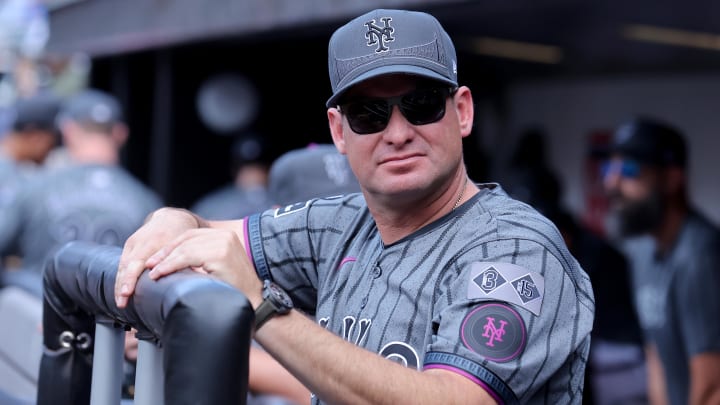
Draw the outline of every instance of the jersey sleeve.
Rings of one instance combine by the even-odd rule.
[[[690,356],[708,352],[720,352],[720,324],[718,320],[720,316],[720,297],[717,293],[717,286],[720,286],[720,244],[717,239],[705,244],[705,248],[699,249],[703,254],[688,260],[687,265],[674,276],[678,287],[675,291],[679,326],[685,346],[684,350]]]
[[[4,255],[17,253],[17,233],[20,226],[20,215],[18,212],[19,204],[14,203],[10,203],[7,205],[2,207],[0,214],[0,254]]]
[[[0,254],[5,255],[20,255],[23,253],[20,248],[20,238],[23,225],[26,221],[25,212],[32,205],[34,201],[28,197],[30,191],[34,183],[31,179],[23,186],[18,185],[12,190],[12,194],[7,200],[0,203]]]
[[[557,254],[534,241],[513,238],[485,243],[476,250],[483,254],[471,253],[460,258],[445,280],[447,287],[438,297],[433,315],[434,333],[424,360],[424,369],[440,368],[461,374],[482,386],[501,404],[526,403],[542,390],[562,392],[569,397],[553,397],[564,403],[577,402],[582,395],[582,369],[589,350],[589,334],[593,323],[594,303],[588,278],[573,258]]]
[[[356,197],[338,197],[312,200],[266,211],[260,214],[252,215],[246,219],[245,244],[260,279],[271,279],[283,287],[291,296],[296,307],[310,314],[314,314],[317,303],[317,290],[324,277],[324,273],[333,268],[333,264],[340,255],[357,213],[357,207],[347,201]]]

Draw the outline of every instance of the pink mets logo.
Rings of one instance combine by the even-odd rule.
[[[461,325],[460,330],[462,341],[467,348],[483,356],[490,361],[499,362],[508,362],[518,357],[524,350],[527,338],[527,331],[522,317],[509,305],[497,302],[483,303],[468,312]]]
[[[505,333],[505,327],[507,324],[507,322],[503,320],[500,321],[500,328],[497,328],[495,324],[495,318],[491,317],[486,317],[487,322],[484,326],[484,332],[482,336],[489,339],[485,344],[488,346],[494,347],[494,341],[496,340],[502,342],[503,340],[502,338]]]
[[[384,52],[390,49],[384,43],[394,41],[394,37],[392,35],[394,31],[394,28],[390,26],[391,17],[384,17],[380,19],[384,25],[382,26],[376,25],[376,21],[374,19],[364,24],[369,28],[365,34],[367,41],[367,46],[377,45],[376,53]]]

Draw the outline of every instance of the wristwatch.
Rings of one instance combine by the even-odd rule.
[[[289,313],[293,307],[293,303],[290,297],[280,286],[269,280],[265,280],[263,287],[263,302],[255,309],[255,330],[257,331],[263,324],[276,315],[283,315]]]

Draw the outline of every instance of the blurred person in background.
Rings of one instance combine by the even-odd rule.
[[[720,285],[720,230],[693,206],[688,198],[687,146],[683,134],[677,129],[657,119],[642,117],[623,124],[616,130],[609,161],[604,166],[603,180],[617,227],[616,233],[623,238],[623,246],[632,268],[634,300],[645,341],[650,401],[654,404],[720,404],[720,296],[717,292]]]
[[[522,133],[513,151],[503,185],[511,196],[531,205],[553,222],[560,232],[571,253],[579,262],[590,278],[595,296],[595,317],[583,399],[583,404],[644,404],[646,399],[641,333],[632,302],[631,283],[628,263],[623,253],[603,237],[594,233],[574,216],[562,203],[563,187],[559,177],[547,161],[547,138],[543,129],[533,126]]]
[[[45,93],[41,93],[34,96],[17,100],[8,112],[8,127],[5,133],[0,134],[0,177],[10,174],[14,177],[30,174],[43,163],[51,150],[56,146],[58,139],[58,129],[55,124],[55,119],[60,107],[60,99],[53,95]]]
[[[314,198],[329,197],[360,192],[360,186],[347,161],[346,157],[338,152],[333,144],[311,144],[306,147],[289,151],[278,158],[272,165],[269,176],[269,194],[274,204],[281,207],[297,203],[303,203]]]
[[[18,99],[9,111],[7,132],[0,135],[0,245],[4,245],[11,236],[11,228],[16,219],[10,208],[18,197],[19,190],[29,179],[40,171],[42,165],[52,148],[57,144],[58,134],[55,119],[60,107],[60,99],[52,95],[43,93],[24,99]],[[0,286],[4,283],[20,283],[25,289],[25,280],[21,277],[16,279],[2,271],[0,275]],[[0,267],[14,267],[17,261],[17,257],[4,257]]]
[[[30,97],[16,100],[2,112],[7,112],[6,130],[0,136],[0,241],[11,239],[11,225],[16,219],[12,208],[22,187],[41,171],[42,164],[51,148],[56,144],[58,137],[55,120],[61,101],[52,95],[43,93]],[[0,289],[0,317],[4,320],[3,332],[0,336],[0,405],[32,404],[32,383],[28,383],[28,372],[32,372],[34,359],[38,359],[42,348],[39,344],[35,353],[27,351],[28,342],[37,339],[41,318],[33,315],[41,313],[41,303],[37,296],[39,288],[39,275],[27,276],[24,272],[6,271],[6,267],[17,268],[20,259],[16,256],[3,257],[0,266],[0,287],[7,287]]]
[[[233,145],[231,151],[231,170],[233,177],[233,182],[213,191],[199,199],[191,208],[192,211],[204,217],[215,220],[225,220],[242,218],[250,214],[263,211],[272,205],[267,194],[268,172],[272,158],[265,140],[254,134],[240,135]]]
[[[57,117],[63,143],[73,164],[37,176],[23,186],[14,202],[8,209],[8,215],[12,217],[7,229],[7,235],[0,246],[2,254],[15,254],[22,259],[19,270],[40,276],[45,258],[57,247],[71,240],[84,240],[121,246],[134,229],[142,223],[147,214],[161,205],[162,201],[156,194],[121,167],[119,153],[128,136],[128,129],[124,123],[120,106],[114,97],[101,91],[89,89],[81,92],[65,100]]]

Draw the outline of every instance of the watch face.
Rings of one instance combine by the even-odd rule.
[[[277,285],[273,283],[268,283],[268,290],[272,296],[274,301],[275,301],[284,308],[289,309],[293,307],[293,302],[284,290],[283,290]]]

